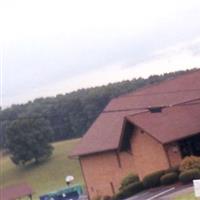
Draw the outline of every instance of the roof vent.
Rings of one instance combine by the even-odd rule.
[[[158,113],[162,112],[163,107],[149,107],[148,110],[152,113]]]

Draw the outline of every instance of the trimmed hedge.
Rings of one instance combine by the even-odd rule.
[[[124,190],[122,189],[133,183],[138,182],[139,182],[139,176],[136,174],[131,174],[133,173],[130,174],[124,178],[123,179],[121,182],[121,188],[120,186],[119,190]]]
[[[174,166],[172,167],[171,167],[166,170],[165,169],[165,174],[167,174],[173,172],[177,173],[178,175],[180,173],[179,166]]]
[[[138,181],[138,182],[133,183],[124,188],[115,195],[114,195],[113,199],[115,200],[119,200],[130,197],[139,192],[143,190],[143,186],[142,182]]]
[[[188,183],[192,182],[194,179],[200,179],[200,170],[198,169],[189,169],[189,170],[181,172],[181,174],[179,176],[179,180],[183,183],[185,184]]]
[[[178,181],[178,174],[175,172],[171,172],[166,174],[165,173],[162,177],[161,175],[160,181],[162,185],[169,185],[174,183]]]
[[[160,170],[162,171],[159,171],[152,173],[148,175],[143,178],[143,184],[145,188],[151,188],[156,187],[161,185],[160,180],[161,176],[163,176],[165,172],[166,171]]]
[[[121,200],[127,198],[129,198],[122,192],[124,191],[120,191],[112,197],[112,200]]]

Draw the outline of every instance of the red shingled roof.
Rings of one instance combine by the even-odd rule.
[[[24,183],[21,183],[21,184],[9,186],[5,187],[1,189],[0,190],[0,199],[3,200],[13,200],[27,196],[32,195],[33,192],[31,187],[28,185]]]
[[[143,107],[153,106],[172,105],[181,102],[187,101],[198,98],[200,97],[200,70],[195,71],[197,72],[192,72],[178,77],[173,79],[164,81],[158,84],[155,84],[136,91],[120,97],[113,99],[108,105],[105,110],[112,110],[125,109]]]
[[[106,113],[101,113],[100,115],[90,128],[78,145],[71,155],[73,156],[80,155],[78,156],[83,155],[105,151],[117,149],[117,148],[119,144],[119,139],[121,136],[121,131],[123,127],[124,116],[135,113],[132,111],[125,111],[127,112],[122,112],[114,113],[116,112]]]
[[[161,106],[166,106],[178,104],[182,102],[186,102],[200,98],[200,70],[183,75],[171,80],[163,81],[162,83],[153,85],[114,99],[111,101],[100,115],[87,132],[82,139],[80,143],[71,154],[73,156],[78,156],[96,153],[99,152],[111,150],[118,149],[123,129],[123,123],[126,116],[133,115],[137,113],[144,112],[148,107]]]
[[[192,104],[185,104],[177,106],[166,108],[161,111],[163,112],[158,113],[154,113],[148,112],[140,114],[133,116],[128,116],[127,119],[132,123],[140,127],[141,128],[150,135],[161,143],[167,143],[181,139],[191,136],[195,134],[200,134],[200,102]]]

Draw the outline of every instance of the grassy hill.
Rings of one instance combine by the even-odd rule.
[[[13,164],[10,160],[8,156],[1,156],[0,161],[0,187],[21,182],[26,182],[30,184],[33,188],[35,192],[34,199],[38,199],[38,196],[47,192],[53,191],[59,188],[65,187],[65,182],[64,180],[66,175],[74,175],[75,179],[74,183],[79,183],[83,184],[83,180],[78,160],[72,160],[68,158],[68,155],[71,150],[77,143],[80,140],[78,139],[74,140],[70,140],[54,143],[53,145],[55,149],[54,150],[52,158],[48,161],[37,166],[31,166],[24,168],[18,167]]]

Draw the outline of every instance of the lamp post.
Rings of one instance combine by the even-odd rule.
[[[69,187],[71,183],[74,179],[74,177],[70,175],[68,176],[66,176],[65,181],[68,187]]]

